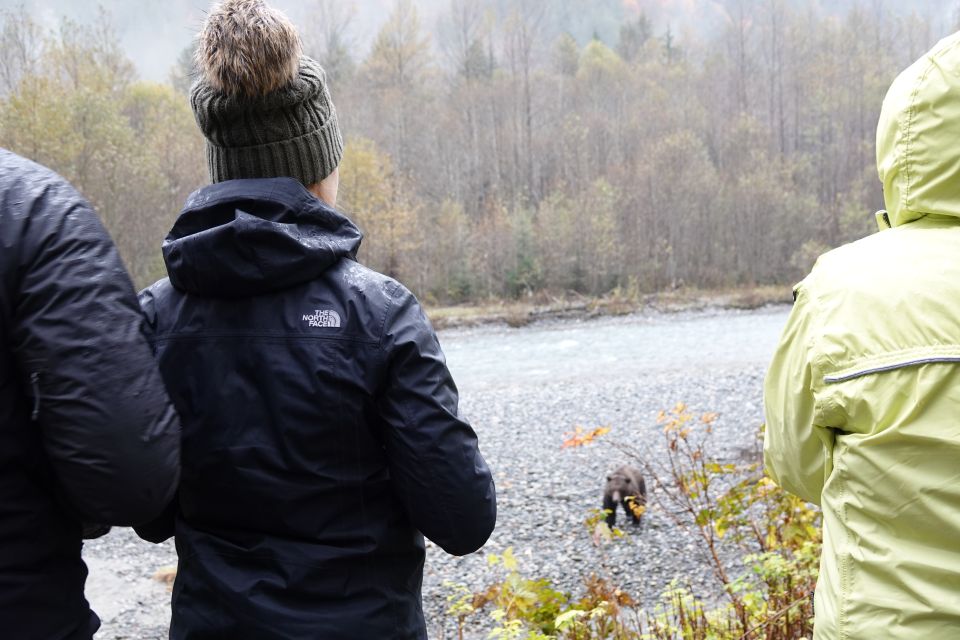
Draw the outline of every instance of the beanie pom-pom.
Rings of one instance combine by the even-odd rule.
[[[254,98],[266,95],[291,83],[297,75],[302,54],[302,45],[295,27],[284,14],[268,5],[262,0],[225,0],[213,7],[200,33],[196,56],[197,68],[203,78],[213,89],[228,95]]]

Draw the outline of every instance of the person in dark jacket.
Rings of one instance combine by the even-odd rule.
[[[107,526],[140,524],[156,517],[169,502],[177,484],[179,465],[179,424],[157,370],[134,289],[111,241],[92,209],[66,181],[46,169],[5,150],[0,150],[0,634],[3,638],[89,640],[101,624],[83,595],[87,570],[81,558],[83,530],[104,532]]]
[[[426,639],[421,597],[426,536],[447,552],[458,556],[477,551],[491,535],[497,517],[494,483],[471,426],[459,415],[457,391],[432,328],[414,296],[399,283],[356,262],[362,233],[334,207],[342,143],[323,69],[301,53],[297,33],[285,17],[259,0],[228,0],[212,9],[199,39],[199,76],[190,100],[205,137],[212,185],[193,193],[162,247],[169,276],[141,294],[141,303],[155,331],[160,366],[183,422],[183,475],[177,500],[165,517],[139,531],[154,542],[175,535],[180,564],[173,589],[171,639],[203,638]]]

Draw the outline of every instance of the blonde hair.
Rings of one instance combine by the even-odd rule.
[[[231,96],[241,95],[253,98],[266,95],[289,84],[297,75],[302,55],[302,45],[296,28],[285,15],[262,0],[225,0],[213,6],[199,35],[195,59],[198,70],[213,89]]]

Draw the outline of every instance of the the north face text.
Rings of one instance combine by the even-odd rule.
[[[341,317],[335,310],[317,310],[311,315],[303,315],[303,321],[307,323],[310,328],[339,328],[341,325]]]

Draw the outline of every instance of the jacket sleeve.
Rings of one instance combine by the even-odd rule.
[[[159,516],[148,522],[134,527],[135,531],[140,538],[146,541],[158,544],[167,540],[175,535],[175,526],[176,520],[179,510],[178,500],[175,494],[169,503]]]
[[[90,206],[66,182],[55,182],[29,192],[33,195],[23,204],[27,221],[19,249],[20,280],[12,330],[12,346],[33,395],[33,413],[64,500],[84,522],[126,526],[152,519],[168,504],[179,478],[179,423],[163,385],[147,339],[148,327],[144,324],[133,287],[112,242]]]
[[[764,397],[766,424],[764,444],[764,458],[766,470],[772,479],[784,489],[809,502],[819,505],[824,484],[832,469],[831,465],[834,434],[831,429],[818,423],[816,391],[822,384],[822,378],[817,375],[812,359],[812,347],[816,334],[814,307],[806,288],[802,283],[796,290],[796,301],[765,380]]]
[[[379,412],[385,424],[384,443],[394,486],[414,525],[428,538],[452,555],[466,555],[482,547],[494,529],[496,518],[496,495],[491,472],[479,451],[477,437],[470,425],[459,415],[457,390],[434,332],[413,295],[399,286],[392,309],[387,315],[382,342],[387,361],[387,377],[379,402]]]
[[[154,543],[162,543],[175,535],[175,523],[179,511],[178,492],[174,492],[168,504],[156,518],[134,527],[135,532],[143,540]],[[156,299],[152,288],[148,288],[140,292],[138,298],[147,329],[151,334],[155,334],[157,319]],[[156,343],[151,343],[153,357],[157,357]]]

